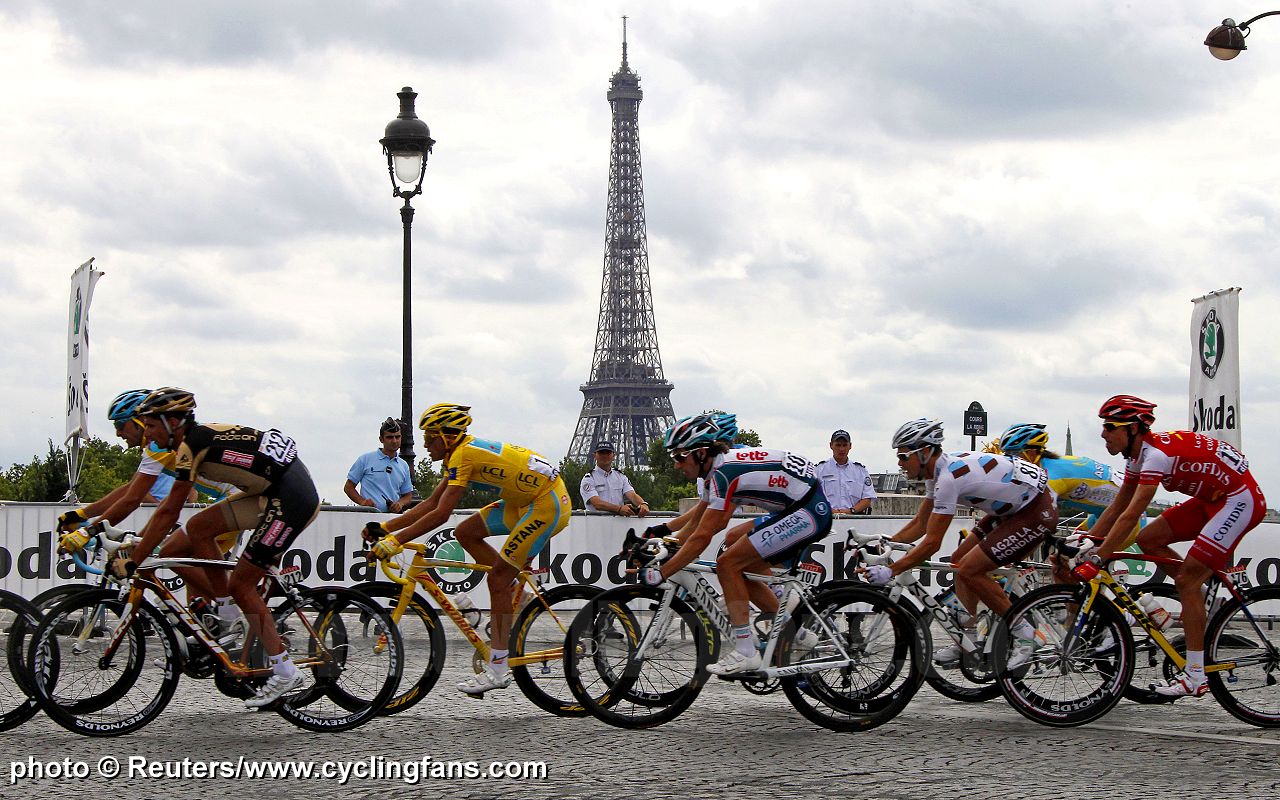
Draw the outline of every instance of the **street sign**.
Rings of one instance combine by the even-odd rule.
[[[973,401],[964,413],[964,420],[963,435],[975,436],[987,436],[987,413],[978,401]]]

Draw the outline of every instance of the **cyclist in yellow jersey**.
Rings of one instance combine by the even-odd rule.
[[[511,680],[507,659],[516,576],[569,522],[570,498],[557,468],[537,452],[516,445],[479,439],[466,433],[472,421],[468,407],[443,402],[429,407],[419,419],[425,446],[433,461],[444,461],[444,478],[428,498],[404,514],[385,523],[369,523],[363,536],[375,541],[371,554],[383,560],[400,552],[404,544],[446,523],[469,484],[498,489],[499,498],[455,527],[455,539],[479,563],[492,567],[486,576],[492,614],[490,662],[482,672],[457,685],[467,695],[482,697],[486,691],[507,687]],[[484,540],[488,536],[503,536],[507,539],[498,551]]]
[[[1112,467],[1086,457],[1063,456],[1047,449],[1049,437],[1044,424],[1019,423],[1009,427],[998,440],[998,452],[1021,458],[1045,469],[1049,478],[1049,487],[1056,495],[1060,508],[1064,511],[1087,514],[1084,529],[1092,528],[1098,517],[1116,497],[1121,487],[1114,480]],[[1051,558],[1054,564],[1055,579],[1059,582],[1078,582],[1069,572],[1065,560],[1054,554]],[[1134,543],[1146,520],[1141,518],[1118,549],[1126,549]]]

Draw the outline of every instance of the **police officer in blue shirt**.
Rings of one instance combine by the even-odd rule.
[[[399,513],[407,509],[412,501],[413,487],[407,463],[397,455],[401,446],[402,432],[399,421],[390,417],[381,424],[379,434],[381,448],[359,457],[349,470],[343,491],[357,505],[373,508],[383,512]]]
[[[833,458],[818,463],[817,472],[824,492],[835,514],[869,514],[873,500],[877,498],[869,472],[862,463],[849,461],[851,442],[849,433],[844,430],[835,430],[831,436],[830,445]]]

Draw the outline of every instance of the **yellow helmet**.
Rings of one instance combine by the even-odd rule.
[[[451,403],[438,403],[426,409],[420,417],[418,424],[423,431],[430,431],[446,433],[461,433],[466,431],[473,419],[469,413],[470,407]]]

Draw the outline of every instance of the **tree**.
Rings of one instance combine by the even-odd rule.
[[[29,463],[12,465],[0,475],[0,499],[33,502],[57,502],[66,495],[68,488],[66,451],[54,447],[50,439],[46,457],[34,457]],[[130,480],[135,473],[141,457],[140,452],[96,438],[90,438],[81,449],[81,473],[77,493],[84,501],[91,502],[100,498],[116,487]]]
[[[564,482],[569,493],[572,508],[579,509],[585,508],[585,503],[581,496],[581,482],[583,478],[593,467],[592,462],[565,457],[559,465],[560,477]]]

